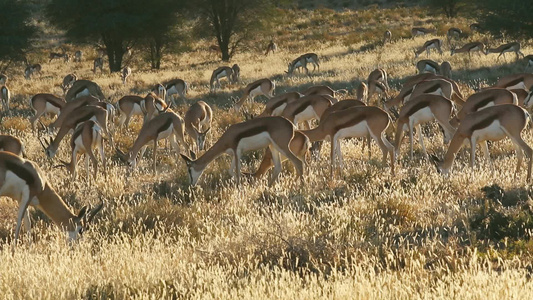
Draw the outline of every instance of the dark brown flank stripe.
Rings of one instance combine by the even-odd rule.
[[[175,86],[182,83],[184,81],[182,80],[177,80],[176,82],[168,84],[165,86],[166,90],[170,89],[173,86]]]
[[[47,99],[47,102],[54,106],[58,108],[62,108],[62,106],[54,99],[55,100],[50,99]]]
[[[480,108],[485,106],[492,101],[496,100],[494,96],[492,96],[484,99],[473,106],[473,111],[478,111]]]
[[[284,99],[279,101],[272,105],[271,110],[273,111],[282,105],[287,103],[287,99],[286,98]]]
[[[427,89],[422,92],[425,93],[431,93],[436,91],[440,88],[442,87],[438,84],[435,84],[433,85]]]
[[[296,109],[293,114],[293,118],[294,117],[305,110],[306,109],[311,105],[311,99],[308,99],[308,100],[301,102],[299,106]]]
[[[257,135],[263,132],[268,132],[268,126],[264,125],[263,126],[255,127],[249,129],[240,133],[237,135],[235,140],[236,144],[234,146],[236,147],[239,142],[244,138],[245,138]]]
[[[258,81],[260,82],[256,82],[251,84],[249,90],[248,88],[248,92],[250,92],[259,86],[264,82],[262,81]]]
[[[407,112],[407,116],[410,116],[417,112],[417,111],[421,109],[429,106],[430,102],[431,101],[425,100],[424,101],[420,101],[415,105],[408,110]]]
[[[506,86],[509,87],[509,86],[513,86],[523,81],[523,78],[521,77],[512,81],[508,82]]]
[[[8,170],[12,172],[27,183],[28,185],[32,185],[35,181],[34,176],[33,178],[32,173],[27,170],[27,169],[20,165],[12,162],[8,160],[5,160],[5,164]]]
[[[91,111],[89,112],[87,112],[86,115],[85,115],[81,117],[77,120],[76,124],[79,124],[88,120],[95,116],[95,113]]]
[[[354,126],[363,121],[367,119],[367,114],[364,112],[362,112],[357,114],[352,118],[348,119],[346,122],[339,124],[336,126],[334,128],[335,133],[342,129]]]
[[[416,85],[414,85],[412,86],[402,94],[401,94],[397,96],[402,97],[402,101],[408,94],[412,93],[413,90]]]
[[[171,125],[173,121],[172,118],[169,117],[165,123],[160,127],[159,127],[157,131],[157,135],[162,132],[168,129]]]
[[[497,114],[493,114],[491,115],[490,115],[486,118],[472,126],[471,131],[473,132],[487,127],[492,123],[498,118],[498,116]]]
[[[71,141],[71,147],[74,147],[75,143],[75,141],[81,134],[83,130],[84,126],[79,126],[75,132],[73,133]]]
[[[479,44],[475,43],[477,44],[471,45],[468,49],[469,51],[472,50],[472,49],[477,47],[481,45]]]

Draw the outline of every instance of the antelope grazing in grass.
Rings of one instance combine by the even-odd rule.
[[[57,119],[49,125],[49,129],[52,130],[56,128],[60,128],[71,112],[80,107],[92,105],[97,105],[100,100],[92,96],[82,96],[64,104],[60,110],[60,114],[57,114]],[[55,106],[57,103],[51,105]]]
[[[17,137],[9,135],[0,135],[0,151],[4,151],[12,153],[21,157],[25,157],[24,147],[21,141]]]
[[[436,30],[427,28],[421,27],[413,27],[411,30],[411,34],[413,38],[417,36],[423,36],[427,34],[429,34],[435,32],[435,31]]]
[[[270,41],[266,48],[265,56],[266,56],[270,53],[274,54],[277,50],[277,44],[272,40],[270,40]]]
[[[369,101],[375,92],[379,89],[378,93],[383,93],[387,91],[388,91],[389,87],[388,82],[388,77],[387,73],[384,69],[380,68],[373,70],[369,75],[367,79],[368,87],[368,97]],[[379,83],[381,83],[384,85],[379,85]]]
[[[211,45],[210,45],[208,49],[209,49],[209,51],[214,53],[217,54],[221,53],[221,50],[219,46],[214,44],[213,44]]]
[[[500,78],[494,86],[494,87],[505,88],[510,90],[515,89],[525,89],[529,91],[533,89],[533,74],[527,73],[522,73],[520,74],[513,74]]]
[[[525,68],[524,71],[525,72],[529,67],[533,66],[533,55],[528,55],[524,57],[524,58],[526,62],[527,63]]]
[[[93,150],[97,148],[99,151],[104,170],[104,174],[106,174],[106,167],[105,154],[103,145],[102,128],[95,122],[90,120],[80,124],[75,130],[70,141],[71,151],[71,161],[68,162],[60,160],[61,164],[55,167],[65,167],[70,174],[71,172],[72,180],[73,182],[76,178],[77,174],[77,163],[78,155],[86,155],[85,159],[87,180],[90,178],[89,165],[89,158],[92,162],[94,171],[92,176],[96,180],[98,168],[98,161],[95,156]]]
[[[174,99],[175,97],[173,96],[177,95],[185,100],[186,100],[186,96],[188,91],[188,86],[187,82],[181,79],[174,79],[162,84],[165,88],[165,98],[164,98],[168,106],[172,104],[177,105],[177,104]]]
[[[96,70],[98,69],[101,71],[99,72],[103,72],[103,68],[104,62],[102,57],[97,57],[93,62],[93,73],[96,73]]]
[[[322,120],[316,128],[309,130],[301,131],[308,136],[311,142],[321,141],[327,139],[331,141],[330,170],[331,176],[334,177],[337,161],[340,169],[344,168],[344,163],[340,146],[340,140],[351,137],[367,137],[368,134],[377,142],[383,153],[383,162],[386,163],[387,155],[391,156],[391,172],[394,174],[395,151],[393,145],[385,138],[385,131],[391,123],[390,117],[386,112],[379,108],[371,106],[357,106],[335,112],[330,114]]]
[[[361,82],[358,87],[356,91],[356,99],[358,100],[366,103],[368,100],[368,87],[366,83],[365,82]]]
[[[486,89],[471,95],[467,99],[461,109],[451,121],[451,124],[455,127],[457,127],[461,121],[468,117],[469,114],[480,110],[489,107],[502,104],[518,104],[518,99],[516,95],[512,92],[508,90],[501,88],[489,88],[491,89]]]
[[[108,113],[106,110],[98,106],[91,105],[79,107],[69,113],[62,123],[60,128],[55,138],[53,140],[50,136],[50,140],[43,143],[41,140],[41,145],[42,145],[48,158],[53,158],[55,155],[62,140],[70,131],[75,129],[80,124],[86,121],[91,120],[95,121],[102,129],[103,131],[110,140],[110,143],[113,147],[113,140],[112,136],[109,132],[107,125]]]
[[[480,55],[482,54],[480,53],[485,53],[485,45],[481,42],[470,42],[461,47],[462,48],[457,49],[456,46],[452,46],[451,51],[451,56],[452,56],[456,53],[468,53],[469,57],[471,57],[471,53],[475,51]]]
[[[460,38],[462,34],[463,33],[461,29],[454,27],[452,27],[448,29],[447,34],[447,38],[449,45],[451,42],[451,40],[455,38],[456,39]]]
[[[390,30],[386,30],[384,33],[383,38],[383,45],[385,45],[388,41],[388,43],[392,43],[392,34]]]
[[[97,98],[102,101],[104,101],[105,97],[103,94],[102,90],[98,84],[92,81],[86,80],[78,80],[73,83],[71,87],[67,92],[65,96],[66,102],[69,102],[76,98],[83,96],[93,96]]]
[[[42,66],[39,64],[35,64],[33,65],[27,65],[27,66],[24,72],[24,78],[28,80],[32,78],[34,74],[39,74],[40,77],[42,73],[41,74]]]
[[[411,99],[419,95],[424,94],[429,94],[440,95],[452,100],[460,107],[464,106],[464,102],[462,94],[455,88],[453,83],[449,80],[438,78],[428,80],[418,83],[414,88],[411,94]]]
[[[127,79],[130,75],[131,77],[132,71],[130,67],[124,67],[122,70],[121,74],[121,78],[124,85],[126,84],[127,80]]]
[[[77,62],[81,62],[83,57],[83,52],[81,50],[77,50],[74,55],[74,60],[72,61]]]
[[[516,60],[520,59],[520,55],[524,58],[524,54],[520,51],[520,43],[518,42],[510,42],[512,43],[503,44],[496,48],[487,48],[485,54],[487,55],[490,53],[499,53],[497,60],[502,56],[503,56],[505,60],[505,53],[510,52],[514,52],[516,56]]]
[[[196,152],[198,152],[205,149],[205,142],[207,133],[211,130],[212,110],[210,106],[203,101],[198,101],[189,108],[184,117],[185,126],[185,130],[188,135],[193,141],[196,146]]]
[[[436,49],[442,55],[443,53],[441,49],[442,45],[442,40],[438,39],[427,40],[423,45],[423,46],[418,49],[414,50],[415,58],[417,58],[422,52],[423,54],[424,50],[429,58],[431,48],[432,49]]]
[[[475,164],[475,152],[477,143],[483,143],[482,149],[487,160],[491,162],[487,144],[486,141],[497,141],[509,137],[513,143],[517,152],[518,160],[515,177],[518,173],[521,167],[524,151],[529,160],[527,175],[527,181],[531,180],[532,158],[532,148],[521,138],[521,133],[528,122],[529,114],[522,108],[513,104],[503,104],[486,108],[468,115],[460,124],[453,137],[446,153],[443,162],[433,156],[433,160],[439,172],[443,174],[448,175],[455,159],[457,152],[461,149],[464,144],[469,142],[471,147],[470,165],[472,169]]]
[[[401,107],[396,127],[396,132],[394,145],[396,150],[397,155],[399,155],[404,132],[409,130],[410,153],[409,158],[413,161],[413,139],[414,131],[415,127],[419,136],[419,141],[424,153],[427,159],[428,155],[423,140],[423,133],[420,125],[436,120],[443,130],[444,138],[444,144],[446,144],[452,139],[455,129],[449,122],[451,116],[454,109],[453,103],[448,99],[439,95],[434,95],[424,94],[413,98],[407,102]]]
[[[119,99],[117,103],[117,107],[119,114],[119,121],[118,126],[128,128],[131,117],[138,115],[145,115],[145,110],[143,109],[144,105],[145,98],[139,96],[133,95],[127,95]]]
[[[306,129],[310,129],[309,121],[316,119],[316,120],[320,121],[322,115],[324,111],[332,105],[332,101],[330,100],[329,96],[325,95],[312,95],[308,96],[304,96],[286,105],[286,106],[280,115],[292,122],[298,127],[298,124],[303,123]]]
[[[247,99],[251,99],[252,102],[256,96],[263,95],[269,99],[273,97],[275,86],[274,82],[267,78],[263,78],[265,79],[260,79],[253,82],[247,85],[244,90],[243,96],[237,101],[234,100],[235,104],[234,103],[234,108],[237,112],[241,109],[244,103]]]
[[[32,127],[32,130],[35,131],[35,122],[43,115],[47,113],[54,115],[59,115],[61,110],[66,104],[65,100],[59,97],[52,94],[40,93],[33,96],[30,100],[30,107],[34,110],[35,114],[29,119]]]
[[[4,74],[0,74],[0,85],[6,85],[8,81],[8,76]]]
[[[170,139],[171,144],[178,154],[180,151],[180,143],[186,150],[188,147],[184,140],[185,128],[183,119],[173,112],[164,112],[143,124],[140,132],[131,149],[126,153],[122,152],[117,146],[116,149],[117,152],[123,161],[127,162],[132,168],[136,168],[138,153],[142,157],[146,149],[148,143],[154,141],[153,158],[153,172],[156,173],[156,157],[158,141],[162,139]]]
[[[302,68],[303,68],[308,76],[309,72],[309,71],[306,64],[311,63],[313,66],[313,73],[317,68],[320,72],[319,68],[320,68],[318,55],[314,53],[306,53],[293,60],[292,62],[288,63],[288,71],[286,72],[289,76],[293,74],[295,70]]]
[[[49,55],[49,63],[56,59],[64,59],[65,62],[69,62],[70,61],[70,57],[65,51],[65,49],[61,49],[63,50],[63,53],[51,52]]]
[[[302,93],[303,96],[318,95],[328,95],[332,97],[335,97],[336,93],[337,92],[328,86],[324,85],[319,85],[317,86],[312,86],[308,88],[304,91]]]
[[[238,64],[234,64],[232,67],[233,74],[233,78],[232,79],[234,83],[238,83],[240,80],[240,68]]]
[[[233,68],[226,66],[221,66],[223,67],[219,67],[213,71],[210,81],[210,90],[212,93],[216,93],[216,91],[217,85],[220,89],[221,87],[220,80],[226,78],[229,84],[230,83],[236,83],[234,74],[233,72]]]
[[[417,62],[416,67],[417,70],[419,74],[426,73],[424,72],[429,72],[435,74],[440,74],[441,71],[439,63],[436,62],[432,60],[426,59]]]
[[[63,91],[63,94],[67,94],[66,93],[72,86],[77,80],[77,75],[73,73],[70,73],[64,77],[62,82],[61,87]]]
[[[9,114],[10,114],[10,98],[11,98],[9,88],[5,85],[0,88],[0,94],[3,110]]]
[[[296,169],[298,178],[302,178],[304,169],[304,164],[290,149],[289,145],[295,135],[295,128],[293,124],[285,118],[279,117],[265,117],[263,118],[256,118],[245,122],[232,125],[225,131],[215,144],[200,157],[194,160],[182,154],[182,156],[186,163],[191,184],[196,185],[207,165],[222,154],[226,153],[232,156],[232,162],[229,170],[232,176],[236,178],[237,185],[240,185],[241,170],[241,165],[240,161],[243,153],[268,147],[272,153],[272,159],[274,163],[274,172],[268,184],[272,185],[277,179],[282,169],[280,154],[288,158]]]
[[[23,220],[28,235],[30,234],[31,226],[29,213],[27,209],[31,205],[42,211],[46,215],[58,226],[67,231],[69,240],[75,240],[79,238],[84,230],[86,230],[96,214],[102,209],[103,203],[92,209],[86,206],[82,208],[78,214],[74,214],[57,193],[46,180],[44,175],[36,163],[30,161],[8,152],[0,152],[0,196],[5,196],[10,198],[19,202],[15,235],[12,251],[14,252],[16,242],[19,236],[21,227]]]
[[[295,101],[303,96],[303,95],[297,92],[287,92],[289,93],[284,93],[271,98],[268,100],[262,113],[257,116],[258,117],[276,116],[280,116],[287,104]]]

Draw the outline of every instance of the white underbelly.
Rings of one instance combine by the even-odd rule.
[[[169,137],[173,132],[173,124],[171,123],[169,127],[166,129],[162,131],[158,134],[158,140],[161,139],[165,139]]]
[[[436,118],[435,117],[433,113],[429,107],[425,107],[417,111],[412,115],[409,118],[413,125],[414,126],[432,121]]]
[[[259,95],[263,95],[264,94],[261,89],[261,85],[260,85],[249,92],[251,93],[249,94],[251,98],[253,98]]]
[[[167,92],[167,96],[170,96],[175,94],[179,94],[179,92],[175,85],[173,86],[166,91]]]
[[[479,107],[477,111],[490,107],[495,105],[494,102],[490,101],[492,102],[490,102],[485,105],[481,107]]]
[[[473,132],[472,137],[473,138],[478,142],[484,141],[487,140],[493,140],[495,141],[500,140],[506,137],[505,133],[502,129],[499,121],[495,120],[488,126],[484,128],[476,130]]]
[[[4,181],[2,186],[0,189],[0,196],[4,196],[9,197],[18,201],[21,201],[23,195],[29,195],[30,189],[26,181],[19,177],[14,173],[10,171],[6,171]],[[31,200],[30,205],[38,205],[39,203],[38,199],[35,197]]]
[[[470,51],[479,51],[480,50],[479,46],[477,46],[475,47],[470,49]]]
[[[141,106],[139,104],[135,103],[133,106],[132,111],[132,115],[142,115],[143,113]]]
[[[60,108],[53,105],[47,102],[45,108],[45,112],[53,114],[58,115],[60,111]]]
[[[433,72],[431,73],[436,73],[436,69],[434,68],[430,65],[426,64],[424,70],[424,71]]]
[[[83,139],[81,133],[75,140],[74,142],[75,146],[74,153],[82,154],[86,153],[87,150],[83,143]]]
[[[89,90],[87,88],[85,89],[84,89],[76,94],[76,98],[78,97],[85,96],[89,96],[91,95]]]
[[[315,119],[319,119],[318,118],[312,106],[310,105],[304,110],[296,115],[295,114],[294,123],[296,124],[307,121]]]
[[[529,87],[526,87],[523,81],[515,85],[506,87],[507,90],[520,89],[529,90]]]
[[[237,151],[241,153],[243,153],[249,151],[261,149],[266,147],[271,144],[271,139],[269,134],[266,131],[249,137],[242,138],[239,142],[237,146]]]
[[[369,133],[368,128],[367,122],[366,121],[362,121],[355,125],[338,130],[334,137],[334,140],[347,138],[350,137],[361,137],[365,136]]]
[[[221,79],[222,78],[227,77],[227,74],[225,70],[221,72],[216,75],[217,79]]]
[[[271,116],[281,116],[281,115],[283,111],[287,105],[286,103],[285,103],[281,105],[276,108],[272,111]]]

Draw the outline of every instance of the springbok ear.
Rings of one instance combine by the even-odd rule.
[[[79,212],[77,217],[80,219],[83,219],[85,216],[87,212],[88,208],[88,206],[84,206]]]
[[[196,160],[197,156],[196,158],[196,153],[190,149],[189,150],[189,154],[192,160]]]
[[[180,155],[184,161],[188,164],[193,161],[188,157],[185,155],[180,153]]]

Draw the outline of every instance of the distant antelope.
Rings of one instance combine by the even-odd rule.
[[[276,116],[280,116],[286,106],[290,103],[302,97],[303,95],[297,92],[287,92],[289,93],[284,93],[271,98],[268,100],[262,113],[257,116],[258,117]]]
[[[169,106],[172,102],[174,105],[178,105],[177,104],[174,99],[174,95],[178,95],[185,100],[186,100],[186,96],[188,91],[188,86],[187,82],[181,79],[176,79],[168,81],[164,84],[165,90],[165,96],[166,96],[165,100]]]
[[[289,75],[293,74],[295,70],[302,68],[306,71],[306,74],[310,74],[306,64],[311,63],[313,66],[313,71],[314,73],[316,67],[319,71],[320,64],[319,66],[319,59],[317,54],[313,53],[306,53],[293,60],[292,62],[288,63],[288,71],[285,72]]]
[[[74,62],[81,62],[83,56],[83,52],[81,50],[77,50],[74,55]]]
[[[426,59],[417,62],[416,67],[419,74],[423,73],[428,72],[435,74],[440,74],[441,70],[440,69],[440,65],[436,62],[432,60]]]
[[[101,69],[100,70],[100,72],[103,72],[103,64],[104,66],[103,58],[101,57],[97,57],[93,62],[93,73],[95,73],[97,68]]]
[[[473,24],[469,25],[470,30],[474,32],[480,32],[481,30],[481,25],[478,23],[471,23]]]
[[[8,76],[4,74],[0,74],[0,85],[6,85],[6,84],[8,81]]]
[[[63,52],[64,53],[51,52],[49,55],[49,63],[56,59],[64,59],[65,62],[68,62],[70,60],[70,56],[67,53]]]
[[[238,83],[240,80],[240,68],[238,64],[234,64],[232,67],[233,73],[233,79],[232,79],[234,83]]]
[[[69,102],[74,99],[83,96],[87,96],[91,95],[94,96],[100,100],[103,101],[106,99],[104,95],[100,86],[95,82],[88,80],[76,80],[72,85],[65,95],[65,101]]]
[[[411,30],[412,37],[419,36],[419,35],[422,36],[427,34],[432,33],[436,30],[427,28],[419,27],[413,27]]]
[[[221,66],[223,67],[219,67],[213,71],[210,81],[210,89],[212,93],[216,93],[216,89],[218,85],[219,89],[221,87],[220,80],[224,78],[226,78],[227,79],[229,83],[235,83],[235,77],[233,72],[233,68],[231,68],[227,66]]]
[[[508,52],[513,52],[517,55],[516,56],[517,61],[520,57],[520,55],[524,58],[524,54],[520,51],[520,43],[518,42],[510,42],[512,43],[503,44],[496,48],[487,48],[485,54],[487,55],[490,53],[499,53],[498,57],[496,58],[499,59],[502,54],[505,60],[505,53]]]
[[[366,83],[365,82],[361,82],[356,91],[356,99],[365,103],[367,103],[368,99],[368,87]]]
[[[210,106],[203,101],[198,101],[189,108],[184,117],[185,129],[186,132],[193,141],[196,146],[196,152],[198,152],[205,149],[205,142],[207,133],[211,130],[212,110]]]
[[[65,100],[52,94],[39,93],[33,96],[30,101],[30,107],[35,111],[35,115],[29,118],[33,130],[35,131],[35,122],[43,115],[47,113],[55,115],[59,115],[60,111],[66,104]]]
[[[470,165],[472,169],[475,164],[475,160],[476,144],[483,142],[483,151],[487,160],[490,161],[490,156],[486,141],[497,141],[509,137],[513,143],[517,153],[518,161],[515,176],[517,175],[522,163],[524,153],[529,159],[527,175],[527,181],[531,180],[532,160],[533,149],[522,139],[521,134],[528,122],[529,114],[522,108],[513,104],[503,104],[486,108],[468,115],[459,125],[453,137],[446,153],[443,161],[433,156],[433,160],[439,172],[448,175],[455,159],[456,155],[467,141],[471,147]]]
[[[89,166],[89,159],[92,160],[94,172],[92,177],[96,179],[98,168],[98,161],[93,153],[93,149],[98,148],[103,166],[105,175],[106,171],[106,165],[105,154],[103,144],[102,129],[95,121],[90,120],[85,122],[84,122],[77,127],[72,135],[70,143],[71,149],[71,162],[60,160],[61,164],[55,167],[65,167],[68,172],[72,174],[72,181],[76,180],[77,170],[77,161],[78,155],[82,155],[85,154],[87,179],[90,179]]]
[[[462,30],[458,28],[454,27],[452,27],[448,29],[447,34],[447,39],[449,44],[451,40],[455,38],[459,38],[462,34]]]
[[[39,74],[40,77],[42,68],[40,64],[35,64],[33,65],[27,65],[26,70],[25,68],[24,74],[25,78],[29,80],[30,79],[33,77],[33,74]]]
[[[71,74],[66,75],[63,80],[61,86],[62,89],[64,94],[71,88],[75,81],[77,81],[77,75],[73,73],[69,73]]]
[[[270,41],[266,48],[265,56],[267,56],[270,52],[274,54],[277,50],[277,44],[272,40],[270,40]]]
[[[388,80],[388,76],[386,70],[381,68],[377,68],[370,73],[367,79],[368,89],[368,98],[369,102],[370,100],[377,89],[382,89],[382,92],[386,91],[389,89]],[[378,83],[382,83],[384,87],[383,89],[382,86],[378,86]]]
[[[21,226],[23,221],[27,232],[29,233],[31,228],[30,219],[30,215],[27,210],[30,205],[34,206],[42,211],[57,225],[68,232],[69,240],[75,240],[79,238],[82,231],[87,229],[94,217],[103,208],[103,203],[93,209],[84,206],[77,215],[73,213],[64,201],[50,185],[43,173],[36,163],[22,158],[9,152],[0,152],[0,195],[9,197],[15,200],[19,201],[19,205],[15,235],[15,241],[17,241],[20,233]],[[14,252],[16,243],[14,243],[12,250]]]
[[[10,114],[10,106],[9,108],[10,100],[10,92],[7,86],[5,85],[0,88],[0,93],[2,104],[3,110]]]
[[[209,46],[209,51],[219,54],[217,53],[221,53],[221,50],[219,46],[214,44],[213,44]]]
[[[127,78],[131,75],[132,71],[130,67],[125,67],[122,69],[121,78],[122,80],[124,85],[126,84]]]
[[[153,156],[153,172],[156,173],[156,162],[157,144],[160,139],[170,139],[173,148],[180,154],[180,143],[186,150],[188,147],[184,140],[184,120],[174,112],[165,112],[155,117],[151,120],[147,122],[142,126],[141,130],[132,147],[127,153],[122,152],[118,147],[115,148],[121,159],[127,163],[133,168],[135,168],[137,164],[137,158],[138,156],[142,157],[146,149],[148,143],[152,141],[154,142]]]
[[[273,97],[275,86],[274,82],[267,78],[263,78],[265,79],[260,79],[253,82],[247,85],[244,90],[243,96],[237,101],[235,101],[234,108],[237,112],[241,109],[244,103],[247,99],[251,99],[253,101],[256,96],[263,95],[269,99]]]
[[[426,51],[427,56],[429,57],[430,53],[430,49],[436,49],[442,55],[443,53],[441,48],[442,46],[442,40],[438,39],[427,40],[423,45],[423,46],[418,49],[414,50],[415,56],[416,59],[422,52]]]
[[[388,43],[392,43],[392,34],[390,30],[386,30],[384,33],[383,38],[383,44],[386,44],[388,41]]]
[[[476,51],[478,51],[478,54],[481,55],[481,53],[485,53],[485,45],[481,42],[472,42],[466,44],[462,47],[458,49],[454,46],[453,45],[451,49],[451,53],[452,57],[455,53],[468,53],[469,57],[471,57],[471,52]]]
[[[304,123],[304,127],[308,130],[310,129],[309,121],[316,119],[316,120],[320,121],[321,117],[325,110],[333,105],[332,101],[331,101],[327,95],[310,95],[301,97],[292,102],[287,104],[283,111],[282,110],[281,116],[287,119],[296,125],[297,128],[300,123]]]
[[[306,96],[315,95],[328,95],[332,97],[335,97],[336,93],[337,92],[330,87],[326,85],[318,85],[316,86],[312,86],[308,88],[302,92],[302,95]]]

